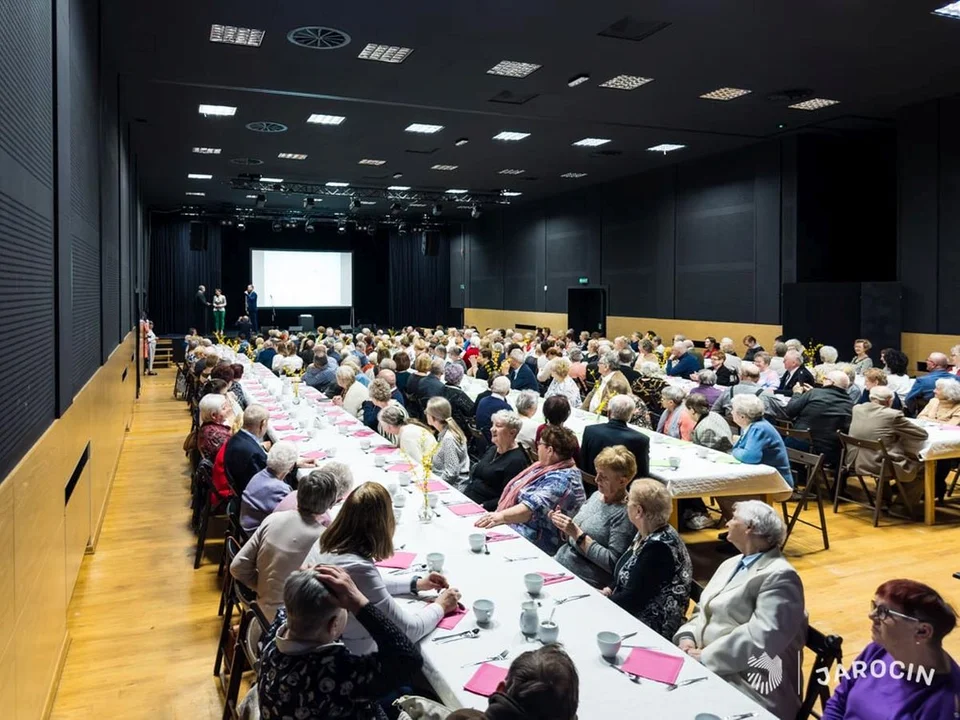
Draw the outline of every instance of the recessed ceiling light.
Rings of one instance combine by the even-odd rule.
[[[612,141],[610,139],[587,137],[572,143],[574,146],[585,147],[594,147],[603,145]]]
[[[439,125],[424,124],[418,123],[412,123],[404,131],[426,134],[430,134],[438,132],[442,130],[445,126]]]
[[[502,193],[503,196],[508,197],[517,197],[522,195],[522,192],[516,191],[508,191],[504,190]]]
[[[203,180],[209,180],[213,177],[211,174],[207,174],[189,173],[187,177],[188,179]]]
[[[466,194],[470,191],[466,189],[459,189],[456,188],[452,189],[447,189],[445,192],[449,194]]]
[[[371,43],[366,45],[358,56],[359,60],[360,59],[390,63],[401,63],[413,52],[412,48]]]
[[[426,207],[426,203],[411,203],[410,202],[409,207]]]
[[[211,24],[210,39],[211,42],[246,46],[259,47],[265,34],[263,30],[247,28],[225,25]]]
[[[253,194],[248,194],[244,197],[247,199],[256,199],[257,197],[257,195]]]
[[[393,173],[392,178],[397,179],[399,179],[403,177],[403,173],[401,172],[397,172]]]
[[[568,86],[572,88],[589,81],[590,77],[588,74],[580,74],[568,80]]]
[[[432,170],[445,171],[452,171],[457,169],[459,167],[456,165],[448,165],[438,164],[431,167]]]
[[[727,87],[722,87],[712,91],[701,95],[699,98],[722,101],[729,101],[746,95],[752,92],[746,89]]]
[[[520,78],[526,77],[537,70],[541,68],[541,65],[532,63],[505,60],[498,63],[487,71],[488,74]]]
[[[792,109],[812,111],[828,107],[839,103],[839,101],[822,98],[812,98],[812,99],[787,106]]]
[[[469,143],[469,139],[467,138],[460,138],[455,142],[455,146],[459,147],[465,145]]]
[[[198,154],[221,154],[221,148],[193,147],[191,152]]]
[[[268,183],[277,184],[283,182],[283,178],[261,177],[260,180],[261,183]]]
[[[360,203],[365,206],[374,205],[376,204],[376,201],[370,200],[361,200]]]
[[[365,158],[360,160],[358,164],[364,165],[379,166],[386,164],[386,160],[373,159],[369,159]]]
[[[327,125],[338,125],[344,122],[346,118],[342,116],[323,114],[311,114],[306,121],[309,123]]]
[[[599,85],[602,87],[623,90],[633,90],[653,81],[653,78],[649,78],[645,77],[628,75],[619,75]]]
[[[206,193],[202,192],[189,192],[189,191],[184,194],[188,196],[193,196],[204,197]]]
[[[306,154],[288,153],[282,152],[278,154],[278,159],[299,160],[304,160],[308,157]]]
[[[648,151],[666,153],[682,149],[686,147],[685,145],[681,144],[668,144],[664,143],[666,144],[661,144],[647,148]]]
[[[199,107],[199,113],[208,116],[232,116],[236,114],[237,108],[232,106],[211,105],[201,104]]]
[[[522,169],[503,169],[497,174],[510,175],[520,175],[526,171]]]
[[[956,19],[960,19],[960,2],[953,2],[933,11],[933,14]]]
[[[561,175],[562,178],[567,178],[571,179],[580,178],[587,176],[587,173],[581,172],[568,172]]]
[[[333,181],[329,181],[324,184],[328,187],[333,187],[340,188],[349,187],[349,183],[345,182]]]
[[[387,190],[394,191],[408,191],[412,188],[409,186],[405,186],[396,185],[392,186],[388,186]]]
[[[503,131],[492,137],[494,138],[491,139],[503,141],[518,141],[526,138],[530,136],[530,133],[507,131]]]

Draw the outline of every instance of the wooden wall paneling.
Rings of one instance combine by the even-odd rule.
[[[15,645],[11,637],[4,650],[0,650],[0,716],[8,720],[18,720],[16,705],[16,678]]]
[[[8,482],[0,483],[0,653],[11,644],[16,623],[14,552],[13,484]],[[0,704],[4,693],[0,692]],[[12,660],[12,652],[8,658]],[[0,678],[0,686],[2,686],[2,678]],[[7,717],[1,713],[0,717]]]
[[[88,460],[65,508],[64,517],[65,565],[65,603],[69,603],[90,538],[91,528],[91,479],[93,472],[92,463]]]
[[[960,343],[960,335],[951,335],[920,333],[911,333],[903,332],[901,336],[901,349],[909,358],[908,370],[911,375],[916,372],[916,363],[925,361],[931,352],[941,352],[949,354],[950,348]]]
[[[513,328],[520,324],[551,328],[554,331],[565,331],[567,319],[566,314],[532,312],[516,310],[496,310],[467,308],[464,312],[464,320],[465,324],[478,327],[481,331],[488,327]]]
[[[742,345],[742,338],[748,334],[754,335],[765,349],[772,351],[774,338],[782,332],[782,326],[747,323],[716,322],[678,319],[607,317],[607,335],[612,338],[619,335],[629,336],[631,332],[637,331],[643,333],[650,329],[656,331],[662,338],[665,345],[669,346],[674,335],[681,334],[694,341],[700,341],[708,335],[715,336],[718,340],[725,336],[730,337],[741,356],[745,349]]]

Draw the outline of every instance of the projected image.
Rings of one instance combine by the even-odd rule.
[[[308,251],[265,250],[253,249],[251,253],[252,283],[257,287],[260,308],[291,308],[352,307],[352,253]]]

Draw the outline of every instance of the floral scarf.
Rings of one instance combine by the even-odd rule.
[[[497,511],[502,511],[517,505],[518,498],[523,489],[555,470],[566,469],[575,466],[573,457],[545,467],[538,461],[519,474],[512,480],[505,487],[497,506]]]

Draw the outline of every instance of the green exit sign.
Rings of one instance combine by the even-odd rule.
[[[584,285],[585,285],[589,284],[589,280],[588,277],[580,277],[578,280],[579,284]]]

